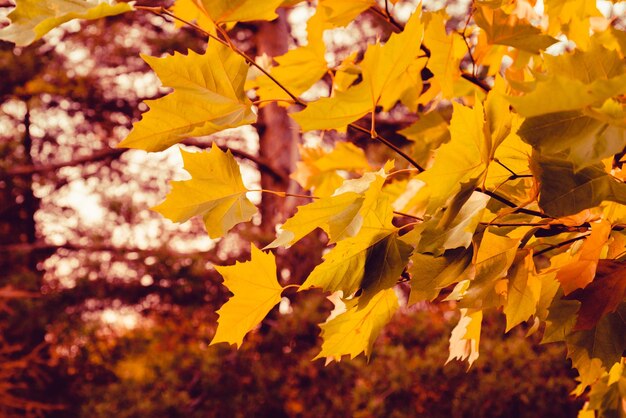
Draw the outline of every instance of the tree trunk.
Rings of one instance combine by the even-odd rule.
[[[275,103],[271,103],[261,108],[259,114],[259,123],[264,128],[259,129],[260,145],[259,153],[262,158],[270,162],[274,168],[285,173],[292,172],[298,159],[298,151],[299,133],[297,128],[288,116],[285,108],[279,106]],[[271,22],[263,22],[259,24],[256,38],[258,53],[273,57],[284,54],[288,49],[289,29],[284,8],[278,11],[279,18]],[[294,198],[283,198],[265,193],[262,197],[261,212],[263,230],[269,233],[273,232],[274,226],[277,222],[283,222],[292,212],[296,204]],[[296,191],[297,183],[279,179],[261,170],[261,185],[262,189],[292,192]]]

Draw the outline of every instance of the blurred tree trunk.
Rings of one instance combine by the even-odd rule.
[[[259,154],[264,160],[268,161],[278,170],[285,173],[292,172],[298,159],[298,152],[299,132],[288,116],[285,108],[279,106],[275,103],[271,103],[261,108],[259,114],[259,121],[262,128],[259,129],[260,145]],[[279,56],[287,52],[290,34],[285,9],[279,9],[279,17],[271,22],[263,22],[258,25],[258,31],[256,37],[258,54],[265,54],[271,57]],[[267,233],[272,233],[274,226],[277,222],[282,223],[294,210],[296,203],[294,198],[285,198],[263,193],[261,206],[262,226]],[[297,187],[296,182],[289,182],[287,178],[281,179],[261,170],[261,187],[264,189],[295,192]]]

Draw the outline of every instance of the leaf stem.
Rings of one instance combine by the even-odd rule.
[[[413,215],[405,213],[398,211],[393,211],[393,213],[397,215],[414,219],[419,220],[417,221],[423,222],[423,218]]]
[[[248,192],[258,192],[272,194],[281,197],[295,197],[302,198],[315,199],[319,199],[319,197],[317,196],[291,193],[278,191],[263,189],[254,189],[252,190],[248,190]]]
[[[252,101],[252,104],[257,106],[260,104],[264,103],[283,102],[294,104],[296,103],[291,99],[266,99],[264,100],[260,100]]]
[[[387,146],[393,150],[402,157],[419,171],[424,171],[424,168],[422,167],[414,160],[407,154],[398,147],[392,143],[387,139],[376,133],[373,138],[379,141]],[[371,131],[354,123],[350,123],[348,126],[352,128],[368,135],[371,135]]]
[[[411,168],[407,168],[409,169],[402,169],[391,172],[387,174],[387,177],[391,177],[399,174],[410,173],[418,173],[421,171]]]
[[[515,212],[522,213],[543,218],[551,218],[549,216],[537,211],[527,209],[520,207],[511,201],[500,195],[496,193],[491,191],[478,188],[475,190],[485,194],[506,205],[515,209]]]
[[[417,221],[415,222],[411,222],[401,226],[397,229],[402,229],[407,227],[412,226],[418,225],[424,223],[421,221]]]

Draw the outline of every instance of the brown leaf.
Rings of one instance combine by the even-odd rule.
[[[599,260],[595,278],[593,282],[583,289],[577,290],[566,298],[578,300],[582,303],[578,314],[578,318],[573,331],[592,329],[603,316],[607,314],[615,311],[626,295],[626,262],[619,262],[612,260]]]

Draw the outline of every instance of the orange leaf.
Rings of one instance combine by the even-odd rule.
[[[577,289],[585,288],[588,284],[592,282],[595,276],[599,258],[602,250],[608,239],[611,229],[611,225],[604,220],[599,223],[593,224],[590,236],[586,239],[578,253],[574,256],[574,261],[566,265],[559,270],[556,277],[561,284],[565,295],[567,295]]]

